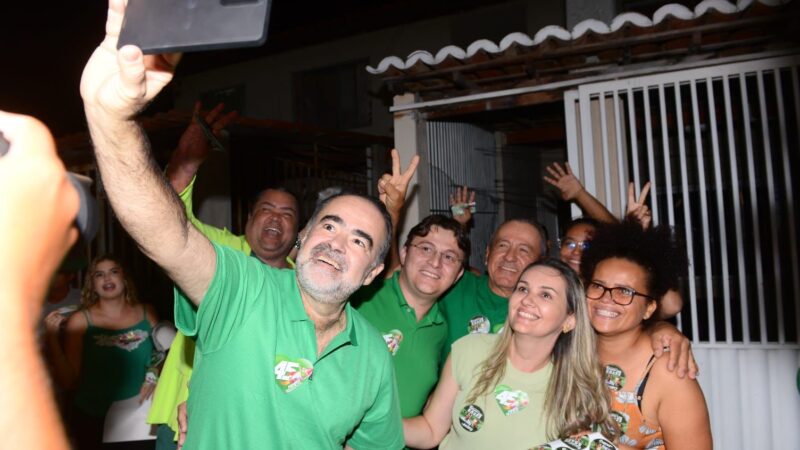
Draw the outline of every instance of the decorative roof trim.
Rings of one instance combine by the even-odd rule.
[[[550,39],[565,41],[577,40],[588,33],[601,35],[615,32],[626,26],[645,28],[657,26],[670,17],[685,21],[698,19],[711,11],[726,15],[736,14],[750,8],[755,2],[771,7],[788,3],[792,0],[738,0],[736,4],[723,0],[704,0],[695,7],[694,11],[680,4],[667,4],[658,9],[651,19],[639,13],[622,13],[616,16],[609,25],[596,19],[587,19],[574,26],[571,32],[559,26],[552,25],[541,28],[533,37],[521,32],[513,32],[507,35],[501,40],[499,45],[487,39],[476,40],[468,46],[466,50],[454,45],[443,47],[434,55],[427,51],[419,50],[413,52],[404,60],[396,56],[384,57],[376,67],[369,66],[365,69],[370,73],[376,75],[382,74],[393,68],[405,71],[420,62],[428,66],[436,66],[451,57],[460,60],[468,59],[481,52],[492,54],[504,53],[511,46],[534,47]]]

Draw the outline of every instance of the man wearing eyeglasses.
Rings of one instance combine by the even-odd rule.
[[[420,414],[431,391],[438,379],[438,366],[440,355],[447,338],[447,325],[437,302],[440,296],[452,286],[463,275],[465,262],[469,257],[470,243],[467,235],[458,222],[443,215],[430,215],[409,231],[405,244],[399,251],[401,268],[383,282],[362,288],[350,300],[360,313],[381,332],[393,357],[402,417],[412,417]]]

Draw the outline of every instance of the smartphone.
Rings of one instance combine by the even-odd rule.
[[[219,49],[259,46],[266,42],[271,0],[128,0],[121,32],[118,42],[118,48],[130,44],[138,46],[146,54],[199,51]]]

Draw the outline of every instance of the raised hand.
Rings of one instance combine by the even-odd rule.
[[[198,120],[204,120],[212,134],[218,139],[224,138],[225,128],[238,117],[238,111],[230,111],[223,114],[224,107],[224,103],[219,103],[209,112],[202,116],[201,111],[202,105],[200,101],[196,101],[194,106],[193,113],[193,119],[180,138],[178,145],[178,151],[183,153],[190,161],[198,161],[201,163],[207,158],[211,145]]]
[[[118,120],[131,120],[171,81],[176,66],[180,58],[180,54],[144,55],[138,47],[129,44],[118,51],[116,47],[123,20],[126,2],[122,0],[110,0],[106,28],[106,34],[101,44],[96,48],[83,71],[80,88],[87,114],[96,114],[105,115]]]
[[[449,203],[451,207],[451,211],[454,219],[461,224],[462,228],[465,228],[471,219],[473,210],[475,205],[475,191],[469,191],[467,185],[456,189],[455,193],[449,195]]]
[[[60,331],[61,327],[66,321],[68,317],[57,310],[51,312],[45,317],[44,322],[44,326],[46,333],[52,335],[57,336]]]
[[[564,168],[558,163],[553,163],[545,169],[551,175],[543,177],[546,182],[558,188],[564,201],[574,201],[584,189],[584,187],[578,178],[574,175],[568,162],[566,162]]]
[[[650,189],[651,183],[648,181],[641,190],[638,200],[635,197],[634,182],[629,183],[628,190],[628,201],[626,213],[626,217],[632,217],[640,223],[643,229],[648,229],[652,221],[652,215],[646,203],[646,199]]]
[[[420,159],[418,155],[413,156],[405,172],[401,171],[399,154],[396,149],[392,149],[391,153],[392,161],[392,174],[384,174],[378,182],[378,187],[379,199],[386,207],[393,219],[397,220],[401,212],[405,202],[408,186],[417,168]]]
[[[201,165],[208,157],[211,147],[210,140],[197,120],[204,120],[210,131],[218,140],[222,137],[226,127],[238,117],[238,112],[234,111],[223,114],[224,104],[219,103],[203,117],[201,117],[201,102],[197,101],[194,106],[193,118],[190,124],[181,136],[177,148],[171,158],[166,171],[167,177],[176,192],[181,193],[189,184]]]

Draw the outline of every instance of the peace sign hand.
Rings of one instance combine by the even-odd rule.
[[[643,229],[648,229],[652,220],[652,215],[648,207],[645,203],[650,189],[651,183],[648,181],[641,190],[638,200],[635,197],[634,183],[630,181],[628,188],[628,202],[626,214],[626,217],[632,217],[639,222]]]
[[[394,218],[398,218],[404,205],[409,183],[417,168],[420,159],[418,155],[413,156],[405,172],[401,172],[399,152],[393,148],[391,152],[392,160],[392,173],[383,175],[378,182],[378,187],[379,199],[386,207],[390,215]]]

